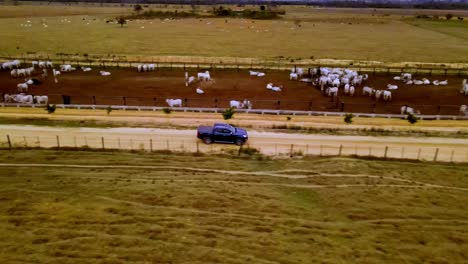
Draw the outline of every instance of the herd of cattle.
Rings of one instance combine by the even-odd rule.
[[[350,69],[322,67],[316,68],[310,68],[306,71],[302,68],[294,67],[289,74],[289,80],[294,80],[309,83],[317,88],[326,96],[337,97],[341,91],[344,96],[354,96],[357,89],[362,88],[362,95],[373,97],[375,100],[392,101],[392,90],[398,89],[398,85],[389,83],[384,89],[377,89],[364,85],[368,79],[368,74],[360,74],[356,71]],[[54,64],[50,61],[33,61],[31,67],[21,68],[21,63],[18,59],[0,64],[2,70],[10,70],[11,77],[16,78],[25,77],[24,82],[18,83],[17,87],[19,94],[4,94],[4,102],[13,102],[29,104],[48,104],[48,97],[45,95],[39,95],[25,94],[35,85],[39,85],[41,81],[30,77],[41,71],[44,79],[48,77],[48,71],[51,70],[56,84],[62,72],[70,72],[78,69],[68,64],[60,65],[59,70],[54,69]],[[199,84],[213,81],[209,71],[199,72],[194,76],[190,76],[188,72],[185,72],[185,86],[195,86],[194,91],[200,95],[205,93]],[[443,86],[448,84],[447,80],[442,81],[436,80],[431,81],[426,78],[420,80],[414,79],[410,73],[403,73],[399,76],[394,76],[392,80],[401,82],[406,85],[428,85]],[[242,101],[232,100],[228,101],[231,108],[253,108],[252,104],[249,100],[245,99]],[[137,72],[148,72],[156,70],[155,64],[141,64],[136,66]],[[267,82],[266,89],[275,92],[283,92],[284,86]],[[166,99],[166,102],[169,107],[183,107],[182,99]],[[401,113],[418,113],[420,112],[406,105],[401,107]],[[468,84],[466,79],[463,81],[460,93],[468,96]],[[267,75],[263,72],[249,70],[249,75],[256,77],[264,77]],[[105,71],[99,71],[100,76],[108,76],[112,73]],[[466,105],[460,106],[460,112],[466,113]],[[93,70],[88,67],[81,67],[82,71],[87,72]]]

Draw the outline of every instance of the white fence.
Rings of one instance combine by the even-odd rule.
[[[237,109],[236,112],[241,113],[246,113],[266,115],[290,115],[294,116],[298,115],[307,116],[343,116],[347,114],[347,112],[335,112],[313,111],[282,110],[264,109]],[[86,105],[64,104],[56,104],[56,108],[69,109],[108,109],[109,107],[113,110],[144,111],[161,111],[168,107],[144,106],[109,105]],[[468,116],[466,115],[417,115],[418,119],[423,120],[468,120]],[[179,108],[171,108],[172,111],[179,112],[189,112],[212,113],[222,113],[226,108],[203,108],[181,107]],[[396,114],[386,114],[364,113],[351,113],[356,117],[379,118],[390,118],[403,119],[407,117],[406,115]],[[0,102],[0,107],[32,108],[44,108],[46,105],[31,104],[1,103]]]
[[[151,152],[156,151],[190,152],[193,153],[222,153],[232,155],[246,154],[251,153],[252,149],[247,146],[240,147],[228,144],[213,144],[207,145],[196,139],[186,140],[163,139],[155,137],[146,137],[142,136],[138,137],[98,136],[74,136],[70,135],[30,136],[22,136],[6,135],[0,139],[0,148],[7,149],[38,148],[72,148],[81,149],[85,148],[106,150],[145,151]],[[250,145],[265,155],[275,157],[293,157],[310,155],[319,156],[347,156],[368,157],[391,159],[400,159],[449,162],[468,162],[468,149],[464,148],[448,147],[430,147],[379,145],[364,145],[342,144],[338,143],[334,144],[297,144],[277,143],[279,144],[257,145]]]

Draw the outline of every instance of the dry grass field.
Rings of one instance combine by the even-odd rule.
[[[448,263],[464,263],[468,257],[468,221],[467,212],[468,178],[466,165],[372,161],[335,158],[284,160],[178,155],[131,153],[31,151],[0,151],[1,163],[80,164],[89,167],[0,167],[0,258],[3,263]],[[129,165],[154,167],[121,167]]]
[[[309,7],[286,7],[287,15],[281,20],[216,19],[150,20],[141,20],[131,21],[123,28],[116,24],[105,23],[107,19],[131,12],[131,7],[65,6],[0,6],[1,21],[0,30],[3,39],[9,40],[0,42],[1,55],[23,54],[29,52],[84,54],[139,55],[143,56],[162,55],[258,58],[273,58],[278,57],[298,59],[321,58],[386,61],[391,62],[411,61],[428,62],[465,62],[468,58],[468,22],[455,20],[451,21],[413,20],[414,13],[393,10],[385,11],[379,10],[373,15],[367,10],[358,9],[353,12],[348,9],[343,10],[313,9]],[[171,6],[163,9],[191,10],[187,5],[183,8]],[[202,7],[201,13],[206,14],[208,7]],[[466,12],[458,11],[457,15],[466,16]],[[448,11],[438,11],[441,16]],[[294,21],[300,21],[299,26]]]

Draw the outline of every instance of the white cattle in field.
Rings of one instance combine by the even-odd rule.
[[[290,73],[289,77],[291,81],[292,80],[297,80],[298,78],[298,74],[296,73]]]
[[[386,101],[391,101],[392,99],[392,95],[391,91],[383,91],[383,100]]]
[[[185,84],[187,86],[188,86],[193,83],[195,82],[195,77],[193,76],[191,76],[187,78]]]
[[[401,75],[401,79],[406,82],[407,81],[412,80],[412,74],[408,73],[402,73]]]
[[[14,101],[19,102],[17,103],[33,104],[33,99],[32,95],[18,94],[16,95],[14,95]]]
[[[181,107],[182,105],[182,99],[166,99],[166,103],[171,107]]]
[[[254,71],[249,70],[251,71],[249,71],[250,76],[257,76],[258,72]]]
[[[137,65],[137,68],[138,72],[142,72],[143,70],[143,65]]]
[[[362,90],[362,94],[364,95],[368,95],[371,96],[375,93],[375,89],[374,89],[370,87],[364,86]]]
[[[26,83],[21,83],[17,85],[18,91],[19,92],[24,92],[22,91],[27,92],[28,90],[28,84]]]
[[[394,76],[393,79],[396,80],[401,80],[402,79],[401,76]]]
[[[388,84],[387,87],[388,90],[394,90],[398,89],[398,86],[396,85]]]
[[[109,76],[112,74],[110,72],[104,71],[100,71],[100,75],[103,76]]]
[[[442,81],[439,81],[439,85],[440,85],[444,86],[448,84],[448,81],[446,80]]]
[[[202,89],[198,88],[196,88],[196,93],[199,94],[204,94],[204,91]]]
[[[324,89],[324,86],[330,81],[329,77],[325,76],[321,76],[319,79],[319,84],[321,87],[321,91],[325,90]]]
[[[33,67],[38,67],[38,61],[33,61],[31,62],[32,66]]]
[[[48,68],[52,68],[53,67],[53,63],[50,61],[46,61],[46,67]]]
[[[412,85],[413,83],[413,81],[411,80],[409,80],[405,82],[407,85]]]
[[[60,71],[64,71],[67,72],[72,71],[72,67],[73,68],[70,64],[64,64],[66,65],[61,65],[60,70]]]
[[[282,90],[282,86],[274,86],[270,89],[273,91],[277,92],[281,92]]]
[[[413,83],[416,85],[422,85],[423,83],[423,81],[419,80],[413,80]]]
[[[231,100],[230,103],[230,108],[234,108],[238,109],[243,108],[243,106],[242,102],[234,100]]]
[[[155,69],[155,64],[148,64],[148,70],[150,71],[154,71]]]
[[[4,98],[3,98],[5,103],[9,103],[14,102],[15,96],[15,95],[4,94]]]
[[[351,92],[349,91],[350,89],[350,85],[349,84],[345,84],[344,87],[344,94],[347,95]]]
[[[257,77],[264,77],[265,75],[266,74],[262,72],[258,72]]]
[[[376,100],[379,100],[382,95],[384,91],[382,90],[375,90],[375,96]]]
[[[406,105],[404,106],[402,106],[400,110],[401,110],[401,114],[403,115],[404,114],[420,114],[420,112],[415,110],[415,109]]]
[[[354,96],[355,91],[355,87],[354,86],[350,86],[349,90],[349,94],[350,96]]]
[[[148,65],[144,64],[142,67],[142,68],[144,72],[148,71]]]
[[[338,87],[328,87],[326,93],[329,96],[338,96]]]
[[[468,109],[467,105],[461,105],[459,110],[460,114],[465,115],[467,115],[468,113]]]
[[[293,67],[291,70],[291,73],[293,73],[297,74],[298,77],[301,77],[304,73],[304,69],[302,68],[297,67]]]
[[[48,96],[33,96],[34,101],[38,104],[47,104],[48,102]]]
[[[426,78],[423,78],[422,80],[424,85],[428,85],[431,84],[431,81]]]
[[[462,89],[461,87],[460,93],[465,94],[463,95],[468,95],[468,86],[467,79],[464,79],[462,83]]]
[[[84,72],[87,72],[92,70],[93,69],[89,67],[86,67],[82,68],[83,73]]]
[[[58,70],[52,69],[53,72],[53,76],[56,76],[61,75],[61,72]]]
[[[39,61],[38,64],[39,67],[42,68],[46,68],[46,62],[44,61]]]
[[[10,72],[11,77],[15,77],[14,78],[18,77],[18,70],[16,69],[14,69],[10,71]]]
[[[206,81],[212,80],[211,79],[211,77],[209,71],[205,71],[207,72],[201,72],[197,73],[197,79],[200,80],[200,79]]]
[[[252,109],[252,104],[250,100],[244,99],[243,103],[241,104],[243,104],[243,108]]]
[[[334,80],[333,79],[332,86],[337,87],[341,86],[340,85],[340,81],[338,78]]]

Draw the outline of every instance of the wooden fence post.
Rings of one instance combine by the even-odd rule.
[[[118,148],[120,151],[121,147],[120,136],[119,138],[118,136]]]
[[[405,148],[403,145],[401,153],[401,157],[403,160],[404,156]]]
[[[23,136],[24,142],[24,147],[25,147],[29,146],[27,145],[27,141],[26,136]]]
[[[438,154],[439,152],[439,148],[436,148],[436,149],[433,161],[437,161]]]
[[[196,146],[196,152],[199,153],[199,142],[197,139]]]
[[[453,162],[454,153],[454,149],[452,149],[450,158],[450,162]]]
[[[169,140],[166,140],[167,150],[169,150]]]
[[[278,155],[277,144],[275,144],[275,156],[277,156]]]
[[[74,145],[76,149],[77,147],[77,145],[76,136],[74,136]]]
[[[369,146],[369,152],[368,156],[371,157],[372,155],[372,146]]]
[[[153,152],[153,142],[151,138],[150,139],[150,152]]]
[[[320,145],[320,156],[324,155],[323,154],[323,147],[324,146]]]
[[[37,136],[37,142],[39,149],[41,147],[40,140],[39,136]]]
[[[339,151],[338,155],[341,156],[342,154],[343,145],[341,144],[340,143]]]
[[[102,147],[103,151],[105,148],[104,139],[103,135],[101,138]]]
[[[417,160],[420,160],[421,148],[419,148],[417,156]]]
[[[293,157],[293,149],[294,145],[292,144],[291,143],[290,150],[290,157]]]
[[[59,137],[60,136],[56,135],[57,147],[58,148],[60,148],[60,142]]]
[[[11,151],[12,145],[11,140],[9,135],[5,135],[7,136],[8,146],[9,144],[9,148]]]
[[[306,146],[305,155],[308,155],[308,148],[309,148],[307,143]]]
[[[240,156],[242,151],[242,146],[244,145],[241,144],[238,151],[238,156]]]
[[[384,157],[386,160],[388,151],[388,146],[385,147]]]

